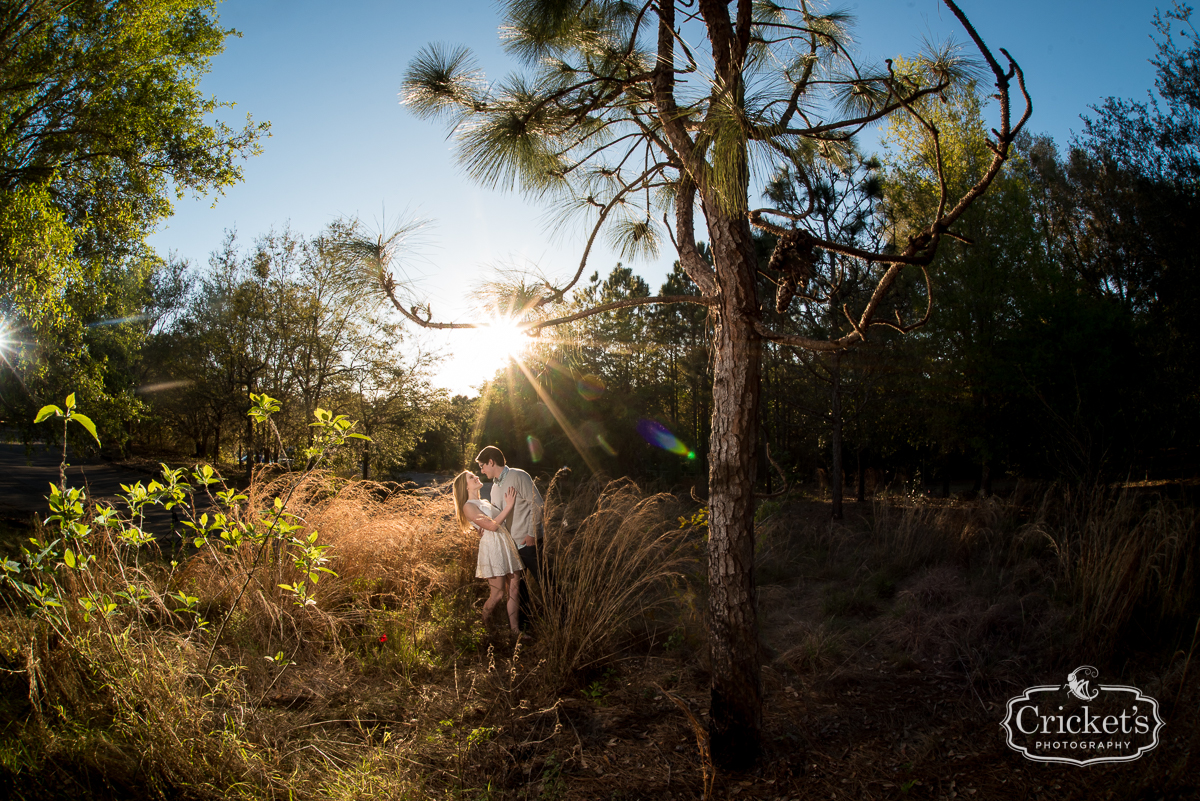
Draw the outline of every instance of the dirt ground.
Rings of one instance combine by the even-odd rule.
[[[757,799],[893,799],[897,798],[1048,799],[1196,798],[1200,772],[1198,731],[1189,714],[1195,709],[1195,681],[1187,695],[1192,704],[1188,713],[1178,707],[1164,710],[1167,721],[1160,747],[1138,763],[1081,767],[1030,762],[1006,746],[1000,724],[1006,699],[981,697],[962,676],[935,666],[899,672],[867,659],[818,684],[800,681],[770,668],[764,674],[766,755],[762,768],[746,775],[717,775],[713,797]],[[563,776],[570,798],[698,798],[704,790],[694,734],[684,715],[658,695],[652,696],[636,675],[601,708],[582,700],[566,705],[564,714],[578,736],[576,759],[564,762]],[[702,686],[679,687],[694,709],[708,704]]]
[[[1164,724],[1158,747],[1133,762],[1080,766],[1031,761],[1008,746],[1002,724],[1008,700],[1033,685],[1062,684],[1072,669],[1095,661],[1085,646],[1066,647],[1066,621],[1045,581],[1022,582],[1020,563],[1004,578],[989,576],[987,569],[948,561],[921,568],[891,584],[863,568],[848,575],[829,575],[808,568],[759,586],[765,755],[758,769],[744,774],[716,773],[710,798],[782,800],[787,799],[1189,799],[1200,798],[1200,671],[1190,623],[1180,641],[1128,649],[1101,669],[1100,682],[1134,685],[1157,700]],[[663,640],[648,655],[620,661],[604,675],[583,678],[582,687],[541,712],[511,719],[495,747],[498,786],[521,799],[704,799],[706,771],[694,724],[670,694],[686,704],[703,730],[709,703],[704,643]],[[482,710],[472,725],[495,725],[495,710]],[[821,503],[807,513],[829,519]]]
[[[1010,692],[974,683],[955,664],[910,662],[901,668],[869,646],[854,653],[824,676],[802,676],[776,664],[763,667],[765,757],[758,769],[741,775],[717,772],[710,798],[782,800],[790,799],[1200,799],[1200,730],[1195,721],[1200,685],[1194,672],[1174,671],[1166,682],[1147,673],[1146,693],[1157,696],[1165,723],[1159,747],[1137,762],[1082,767],[1033,762],[1007,747],[1001,723]],[[523,798],[599,799],[703,799],[706,773],[693,725],[674,700],[663,695],[664,688],[698,713],[708,707],[706,674],[695,664],[661,656],[624,664],[619,675],[554,704],[539,728],[526,719],[494,744],[507,773],[492,777],[497,785]],[[1029,685],[1060,680],[1054,675],[1030,675]],[[520,741],[540,738],[557,727],[557,732],[534,747]],[[481,709],[474,725],[495,721]]]

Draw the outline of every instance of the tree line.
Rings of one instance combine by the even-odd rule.
[[[772,468],[760,447],[759,489],[770,492],[784,480],[810,481],[821,471],[839,514],[842,494],[864,498],[866,479],[913,482],[936,495],[959,491],[989,492],[1000,475],[1087,481],[1135,476],[1176,477],[1193,468],[1197,442],[1197,331],[1194,296],[1200,290],[1192,232],[1200,229],[1200,108],[1195,91],[1197,47],[1177,30],[1192,32],[1189,9],[1179,7],[1156,18],[1158,89],[1165,106],[1108,98],[1085,117],[1082,131],[1061,149],[1046,136],[1024,135],[990,191],[972,205],[929,267],[929,286],[913,276],[893,294],[888,313],[919,317],[931,291],[936,307],[923,327],[906,334],[882,328],[851,349],[821,353],[769,343],[765,344],[759,441],[784,473]],[[581,320],[548,335],[529,359],[536,369],[497,386],[482,437],[541,463],[660,478],[668,482],[703,482],[711,407],[712,319],[703,308],[672,305],[632,308]],[[896,117],[885,132],[883,153],[868,158],[851,149],[805,185],[785,169],[765,189],[766,198],[786,209],[816,202],[826,235],[848,242],[901,241],[937,200],[931,144],[918,122]],[[842,306],[860,304],[875,284],[860,266],[827,252],[817,261],[801,314],[772,315],[772,324],[810,338],[837,338],[854,329]],[[973,182],[989,157],[981,91],[968,84],[925,106],[938,125],[942,160],[953,185]],[[653,294],[632,269],[619,264],[604,278],[596,271],[572,300],[580,308]],[[760,297],[775,298],[785,281],[772,262],[780,238],[766,232],[755,237]],[[678,265],[658,295],[693,291]],[[564,431],[559,416],[574,425],[573,437]]]
[[[120,142],[128,103],[185,103],[195,115],[215,108],[195,95],[193,74],[221,45],[211,20],[147,6],[142,14],[81,4],[53,16],[44,3],[8,6],[4,95],[12,138],[4,150],[5,311],[10,339],[0,391],[7,425],[20,427],[36,403],[71,389],[89,400],[107,442],[176,449],[201,459],[281,460],[307,441],[304,422],[320,404],[357,418],[374,443],[354,455],[357,473],[377,477],[400,465],[455,470],[472,444],[495,442],[545,468],[559,465],[680,482],[706,476],[712,409],[712,316],[704,307],[678,304],[629,308],[567,325],[528,354],[531,370],[498,373],[477,431],[475,402],[433,390],[436,357],[419,351],[374,296],[345,281],[335,245],[353,233],[344,221],[309,239],[289,231],[264,234],[245,251],[231,234],[203,269],[151,253],[143,239],[170,209],[166,185],[135,177],[164,174],[197,189],[218,188],[238,178],[236,158],[254,151],[264,127],[207,127],[194,116],[126,154],[95,156],[95,137]],[[1024,135],[991,191],[969,209],[929,270],[938,310],[922,328],[906,335],[881,329],[850,350],[824,353],[765,343],[759,440],[764,446],[759,457],[761,490],[823,473],[837,504],[844,491],[863,498],[868,475],[900,476],[945,492],[953,481],[987,492],[998,475],[1089,477],[1180,470],[1196,440],[1197,331],[1194,316],[1198,115],[1191,10],[1179,5],[1156,17],[1159,104],[1110,98],[1095,108],[1063,151],[1045,137]],[[878,157],[851,148],[800,155],[803,167],[779,170],[763,198],[794,214],[814,204],[824,237],[865,247],[897,246],[936,203],[936,171],[926,131],[913,117],[892,117]],[[111,109],[71,94],[80,88],[29,77],[51,73],[62,37],[85,30],[100,31],[86,58],[107,65],[121,42],[162,55],[183,43],[184,68],[153,97],[114,96]],[[826,251],[813,261],[799,314],[770,314],[774,326],[810,338],[839,338],[854,329],[843,307],[861,303],[874,284],[863,265]],[[975,181],[990,157],[980,91],[959,86],[921,108],[939,127],[942,164],[956,192]],[[650,286],[625,265],[597,272],[570,296],[574,309],[653,295]],[[777,299],[789,282],[779,265],[780,237],[767,232],[755,236],[759,297]],[[250,391],[283,399],[279,440],[243,424]],[[925,288],[911,277],[889,301],[889,314],[920,315]],[[657,293],[664,297],[699,293],[679,263]],[[164,152],[167,136],[200,138],[190,162]],[[51,113],[73,124],[50,135],[48,117]],[[79,78],[95,72],[89,61],[73,65]]]
[[[462,415],[463,398],[457,402],[431,384],[436,357],[410,340],[376,295],[362,295],[341,269],[336,244],[353,224],[335,223],[324,233],[307,239],[287,231],[260,236],[249,249],[240,249],[234,234],[211,256],[206,270],[164,273],[165,293],[176,299],[170,315],[150,336],[143,354],[144,390],[150,412],[138,423],[136,434],[141,443],[180,448],[196,458],[292,463],[313,440],[309,422],[319,407],[356,420],[356,431],[370,437],[348,452],[354,463],[341,466],[364,478],[388,478],[391,470],[406,466],[409,459],[461,464],[462,450],[425,452],[429,439]],[[266,394],[282,402],[274,431],[255,429],[246,416],[251,394]],[[441,444],[447,449],[455,445],[449,438]]]

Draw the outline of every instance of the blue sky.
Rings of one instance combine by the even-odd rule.
[[[273,124],[262,155],[244,164],[245,181],[218,198],[184,199],[176,203],[176,213],[150,241],[157,248],[202,264],[232,228],[245,246],[261,233],[287,225],[300,234],[314,234],[338,216],[356,216],[370,224],[405,216],[429,220],[408,270],[440,318],[465,320],[472,302],[485,293],[490,270],[500,265],[535,267],[552,276],[573,273],[581,247],[581,231],[555,229],[538,206],[516,195],[479,188],[460,173],[441,125],[417,120],[397,103],[405,66],[423,45],[434,42],[470,45],[489,78],[499,79],[514,66],[498,45],[499,6],[490,2],[396,0],[225,0],[218,7],[222,23],[243,33],[230,39],[201,86],[207,92],[238,105],[221,116],[232,123],[248,114]],[[1052,135],[1061,147],[1081,126],[1080,115],[1109,95],[1144,99],[1154,80],[1151,15],[1168,4],[1133,0],[960,0],[960,6],[992,49],[1006,48],[1023,67],[1036,108],[1028,130]],[[837,6],[856,14],[860,55],[878,60],[918,50],[923,39],[965,38],[948,11],[937,0],[849,0]],[[422,336],[423,345],[454,355],[445,365],[438,382],[456,391],[468,391],[496,368],[480,361],[479,339],[456,333]],[[656,289],[674,260],[666,254],[656,263],[631,265]],[[614,253],[595,251],[590,266],[605,275],[619,260]]]

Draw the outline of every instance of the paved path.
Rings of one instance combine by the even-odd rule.
[[[58,484],[61,451],[38,445],[28,455],[24,445],[0,443],[0,519],[19,525],[27,523],[35,516],[43,519],[48,513],[49,484]],[[122,484],[147,483],[158,475],[99,460],[75,459],[68,453],[67,487],[85,487],[90,500],[114,503],[121,512],[126,508],[116,500]],[[401,484],[417,484],[418,491],[430,493],[449,492],[449,476],[430,473],[407,472],[396,477]],[[169,539],[172,523],[171,514],[160,507],[151,507],[147,515],[147,527],[165,545]]]
[[[432,494],[437,492],[448,493],[450,485],[454,475],[406,471],[393,476],[393,480],[403,487],[413,485],[417,491],[426,494]]]
[[[47,498],[51,484],[58,484],[61,450],[47,450],[44,446],[36,445],[28,455],[24,445],[0,443],[0,517],[16,521],[27,521],[35,516],[45,516],[48,512]],[[77,465],[68,454],[67,487],[84,487],[92,500],[114,502],[121,491],[121,484],[148,483],[153,477],[145,473],[105,462],[81,460]],[[171,513],[156,507],[149,515],[149,528],[159,535],[170,533]]]

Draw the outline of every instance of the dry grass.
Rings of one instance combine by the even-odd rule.
[[[1136,496],[1123,490],[1080,492],[1057,487],[1020,487],[1014,496],[962,502],[906,497],[879,498],[862,517],[832,524],[806,512],[804,503],[794,503],[762,520],[765,562],[758,570],[793,592],[768,592],[760,602],[771,658],[800,675],[827,678],[842,669],[837,660],[847,653],[850,664],[859,659],[856,649],[878,650],[880,659],[898,668],[932,664],[952,666],[980,692],[1015,686],[1038,667],[1080,660],[1105,666],[1149,645],[1173,641],[1186,654],[1200,600],[1195,575],[1198,538],[1195,511],[1155,496]],[[777,519],[793,520],[794,541],[790,550],[776,542]]]
[[[325,473],[308,473],[251,485],[248,501],[229,512],[242,521],[270,521],[275,498],[285,498],[298,528],[292,536],[325,544],[334,574],[324,574],[313,593],[318,604],[302,604],[278,586],[303,578],[282,542],[203,547],[176,567],[154,559],[157,548],[120,546],[100,529],[93,530],[90,552],[97,557],[86,572],[58,568],[56,582],[64,607],[57,628],[16,617],[4,620],[6,690],[20,684],[25,701],[13,701],[12,710],[22,746],[0,748],[0,765],[35,777],[29,795],[55,797],[61,788],[100,779],[116,797],[254,797],[320,790],[324,797],[364,797],[381,790],[393,798],[420,786],[420,777],[402,766],[393,750],[364,748],[362,734],[326,736],[328,712],[351,701],[367,675],[401,677],[410,693],[417,678],[457,655],[455,638],[474,627],[473,544],[456,529],[449,500],[416,498],[374,485],[345,482]],[[139,611],[84,618],[78,603],[88,592],[111,596],[133,584],[141,599]],[[198,596],[198,608],[215,623],[205,631],[174,610],[169,592]],[[367,766],[387,763],[395,779],[381,782]],[[216,620],[228,621],[211,663]]]
[[[488,646],[476,611],[486,586],[474,578],[475,538],[458,530],[450,496],[425,496],[312,472],[255,484],[236,514],[241,521],[269,520],[276,498],[285,498],[296,538],[326,544],[333,574],[324,574],[312,594],[317,604],[302,604],[280,586],[304,578],[280,543],[204,547],[175,569],[140,554],[138,568],[120,548],[99,548],[84,588],[75,572],[59,571],[68,608],[88,589],[114,589],[135,571],[145,597],[144,614],[83,621],[74,607],[63,616],[74,624],[66,640],[44,625],[13,618],[5,621],[7,684],[23,687],[16,718],[32,712],[29,722],[19,725],[21,748],[0,747],[0,766],[31,778],[29,795],[55,797],[60,787],[104,777],[109,796],[154,798],[280,795],[328,798],[425,797],[479,778],[478,767],[494,759],[493,739],[527,750],[561,725],[552,712],[533,715],[537,700],[576,681],[579,671],[617,657],[674,595],[664,581],[677,573],[683,557],[674,498],[644,494],[628,481],[573,488],[566,504],[551,490],[545,556],[554,567],[539,586],[539,639],[531,653]],[[215,622],[206,632],[171,610],[169,591],[200,597],[198,607]],[[219,619],[227,620],[211,666],[209,654]],[[499,735],[512,727],[528,732],[514,741]],[[450,766],[432,767],[449,756]]]
[[[180,636],[139,637],[129,630],[111,637],[81,634],[60,642],[37,623],[7,620],[3,627],[9,660],[18,655],[26,681],[25,720],[18,730],[19,744],[7,740],[0,752],[0,765],[24,779],[21,793],[34,797],[69,797],[94,793],[115,797],[217,797],[225,788],[235,797],[257,797],[262,790],[281,790],[285,783],[266,755],[246,743],[245,728],[249,699],[238,667],[219,667],[201,684],[196,683],[204,652]]]
[[[293,535],[303,540],[315,534],[319,543],[328,546],[330,574],[323,574],[313,590],[316,605],[297,604],[293,596],[279,587],[305,579],[280,546],[261,552],[249,544],[230,550],[208,549],[189,560],[179,576],[181,586],[204,599],[213,612],[234,616],[233,651],[254,643],[264,655],[284,651],[290,658],[337,649],[356,651],[375,643],[382,634],[389,638],[387,653],[400,656],[403,667],[411,672],[422,667],[422,653],[434,649],[439,634],[422,625],[434,602],[469,606],[473,599],[474,540],[456,527],[449,498],[434,499],[397,492],[370,482],[346,482],[326,473],[290,474],[251,489],[243,514],[246,518],[266,518],[276,497],[288,497],[288,509],[301,528]],[[253,578],[235,609],[230,608],[248,574]]]
[[[871,522],[872,544],[878,553],[897,569],[906,573],[928,565],[950,561],[966,565],[986,561],[991,567],[1008,565],[1016,554],[1017,536],[1029,497],[1030,489],[1022,486],[1012,498],[985,497],[969,503],[899,496],[880,497],[875,500]]]
[[[242,515],[261,515],[281,495],[302,524],[298,537],[317,531],[337,574],[320,579],[313,609],[275,586],[297,580],[296,567],[279,552],[204,551],[186,559],[167,584],[170,565],[142,558],[137,574],[153,591],[142,616],[75,628],[68,639],[21,615],[0,619],[0,694],[6,727],[0,741],[0,782],[19,782],[22,797],[365,799],[384,798],[701,798],[706,784],[691,725],[661,688],[703,711],[707,684],[703,657],[701,531],[679,527],[686,510],[671,496],[645,494],[630,482],[558,484],[547,493],[546,571],[535,640],[515,646],[482,632],[476,611],[487,590],[474,576],[475,539],[456,530],[451,500],[309,474],[254,487]],[[975,789],[974,798],[1009,798],[1027,767],[990,734],[1012,689],[1056,677],[1063,659],[1103,662],[1099,647],[1129,650],[1128,628],[1166,627],[1196,610],[1195,516],[1192,510],[1145,497],[1081,496],[1054,489],[1040,496],[962,504],[896,499],[832,525],[822,504],[783,502],[759,514],[757,554],[768,757],[760,774],[716,777],[715,797],[938,797]],[[1176,715],[1171,737],[1141,772],[1098,769],[1075,776],[1080,799],[1117,787],[1134,794],[1188,796],[1190,724]],[[1137,683],[1161,700],[1165,716],[1195,704],[1198,683],[1190,623],[1180,647],[1141,655]],[[167,591],[197,594],[210,615],[231,614],[213,669],[205,670],[211,639],[174,612]],[[103,556],[105,587],[117,588],[119,548]],[[247,571],[252,574],[246,594],[233,604]]]
[[[687,562],[685,531],[678,524],[680,500],[666,493],[646,495],[630,480],[606,482],[594,478],[582,486],[568,486],[564,475],[555,480],[547,494],[545,535],[541,548],[543,567],[533,590],[539,612],[535,632],[545,654],[547,674],[559,683],[616,655],[626,638],[639,627],[653,626],[657,614],[679,595],[672,591]]]
[[[1083,489],[1069,487],[1046,492],[1026,535],[1046,538],[1057,559],[1057,575],[1070,598],[1076,637],[1105,656],[1111,655],[1135,618],[1152,631],[1193,611],[1197,591],[1198,517],[1195,509],[1181,506],[1157,496],[1144,496],[1127,488],[1113,489],[1102,487]]]

